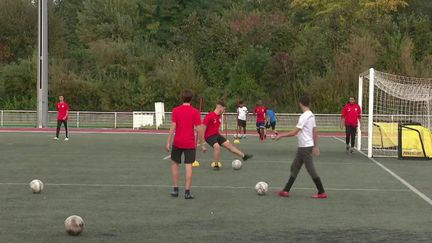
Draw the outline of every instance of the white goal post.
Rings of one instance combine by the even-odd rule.
[[[432,78],[421,78],[409,77],[391,74],[378,71],[372,68],[360,74],[359,73],[358,100],[359,104],[362,108],[364,116],[362,120],[365,124],[359,128],[357,148],[360,150],[367,150],[368,157],[397,157],[398,153],[398,127],[402,124],[421,124],[421,126],[431,129],[431,120],[432,82]]]

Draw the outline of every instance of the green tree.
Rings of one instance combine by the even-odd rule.
[[[0,3],[0,65],[9,63],[17,60],[20,58],[27,58],[32,54],[37,42],[37,7],[28,0],[2,0]]]
[[[30,59],[20,59],[19,61],[2,67],[0,69],[0,86],[2,87],[0,90],[0,105],[5,108],[12,109],[36,109],[36,97],[36,69],[35,62]]]

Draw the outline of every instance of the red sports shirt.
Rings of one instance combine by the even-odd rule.
[[[345,119],[345,124],[351,126],[358,126],[358,120],[361,119],[361,114],[362,114],[360,106],[358,104],[354,104],[348,103],[343,108],[341,117]]]
[[[66,115],[69,110],[69,107],[67,103],[65,102],[58,102],[56,105],[58,113],[57,118],[57,120],[66,120],[69,118],[67,117],[65,118]]]
[[[257,115],[257,122],[264,122],[266,121],[265,116],[267,109],[265,106],[257,106],[255,109],[254,113],[258,114]]]
[[[174,108],[172,112],[172,122],[176,123],[176,127],[173,145],[180,149],[195,149],[196,145],[195,144],[195,140],[194,127],[201,125],[201,120],[199,111],[195,108],[190,105],[181,105]]]
[[[219,130],[221,123],[221,115],[216,114],[213,110],[213,112],[208,113],[204,119],[203,123],[206,127],[205,135],[204,135],[206,140],[207,139],[212,136],[219,134]]]

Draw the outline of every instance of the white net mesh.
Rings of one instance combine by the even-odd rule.
[[[431,120],[432,82],[432,78],[419,78],[400,76],[377,71],[374,71],[373,105],[372,152],[373,156],[397,157],[397,131],[399,123],[418,123],[431,129]],[[370,96],[369,89],[371,77],[370,71],[360,74],[363,79],[363,113],[368,113]],[[369,126],[363,126],[363,136],[367,137]],[[367,149],[368,141],[362,139],[362,149]],[[363,124],[368,125],[368,120],[366,115]]]

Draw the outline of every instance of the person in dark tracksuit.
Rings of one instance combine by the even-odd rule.
[[[346,152],[349,152],[348,151],[352,153],[354,152],[355,141],[357,130],[358,125],[361,118],[361,114],[362,114],[361,108],[356,102],[355,97],[351,96],[348,103],[343,107],[341,117],[341,128],[342,130],[344,125],[345,126],[346,134]]]

